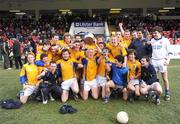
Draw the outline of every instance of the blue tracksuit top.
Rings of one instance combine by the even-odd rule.
[[[129,69],[127,68],[129,67],[119,67],[114,64],[112,64],[112,78],[113,82],[117,85],[123,86],[124,84],[122,83],[126,83],[125,81],[126,77],[125,79],[124,75],[127,74]]]

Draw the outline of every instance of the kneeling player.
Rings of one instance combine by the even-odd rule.
[[[108,81],[105,85],[105,103],[108,103],[111,92],[111,89],[116,89],[120,88],[120,89],[123,93],[123,99],[126,100],[128,99],[127,83],[128,67],[123,67],[124,59],[124,57],[119,55],[115,57],[115,65],[114,63],[110,64],[107,64],[107,70],[112,72],[111,76],[112,80]]]
[[[43,79],[43,81],[44,82],[40,83],[39,87],[41,94],[43,102],[43,104],[47,104],[48,100],[48,96],[50,97],[51,101],[54,101],[54,97],[53,99],[52,94],[57,98],[58,97],[60,97],[62,91],[61,88],[59,80],[60,76],[60,73],[55,62],[53,61],[50,62],[49,70],[46,71],[45,69],[38,77],[39,79]]]
[[[70,59],[70,53],[68,49],[63,49],[61,52],[62,59],[58,61],[57,62],[58,65],[61,73],[61,77],[62,81],[61,86],[63,91],[62,94],[61,98],[62,102],[66,102],[68,99],[70,87],[76,97],[79,91],[79,88],[75,73],[75,68],[81,68],[84,66],[81,64],[77,64],[74,60]]]
[[[135,92],[135,98],[138,98],[140,96],[139,81],[141,73],[141,66],[140,62],[135,59],[136,55],[136,51],[133,49],[129,49],[128,52],[128,58],[127,65],[129,68],[129,75],[128,90],[130,91],[129,94],[129,100],[130,102],[134,101],[134,96],[133,96]]]
[[[83,100],[87,100],[89,95],[89,91],[91,90],[91,94],[94,99],[98,99],[98,85],[96,80],[97,68],[97,64],[94,54],[94,49],[88,49],[86,52],[86,58],[84,58],[82,59],[82,63],[84,66],[83,74],[84,86],[82,94]]]
[[[149,62],[149,58],[147,57],[143,57],[141,60],[141,80],[140,91],[142,95],[148,95],[149,91],[152,92],[152,91],[154,92],[156,96],[155,101],[155,102],[158,106],[160,103],[160,96],[162,93],[162,88],[158,81],[156,72],[154,68]]]
[[[97,71],[97,75],[96,79],[99,87],[99,91],[101,91],[102,98],[104,99],[105,95],[105,84],[107,81],[107,76],[106,67],[106,63],[111,62],[109,61],[113,61],[113,60],[109,58],[108,50],[107,48],[103,48],[102,51],[102,52],[98,59],[97,58],[98,67]]]
[[[32,53],[28,53],[27,57],[28,63],[23,65],[23,66],[20,73],[20,83],[23,84],[23,89],[20,94],[20,99],[21,103],[25,104],[27,101],[30,95],[32,95],[38,88],[38,82],[37,78],[38,74],[39,73],[38,68],[35,64],[35,55]]]

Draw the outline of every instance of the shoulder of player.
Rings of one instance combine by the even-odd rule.
[[[135,60],[136,64],[141,65],[141,64],[137,59],[136,62]]]
[[[127,66],[131,65],[132,62],[128,60],[127,61]]]
[[[127,71],[129,70],[129,67],[127,66],[122,68]]]
[[[74,58],[71,58],[67,61],[70,62],[76,62],[78,61]]]
[[[26,68],[32,66],[31,64],[27,63],[23,65],[23,68]],[[37,66],[35,63],[34,66]]]
[[[163,40],[167,42],[165,43],[169,43],[170,42],[168,38],[163,37]]]
[[[151,64],[149,64],[148,69],[150,71],[151,71],[155,70],[154,66]]]
[[[112,46],[111,43],[106,43],[106,46],[109,50]]]
[[[56,61],[56,64],[59,64],[64,60],[60,59]]]
[[[27,63],[22,66],[25,67],[29,65],[28,63]]]
[[[35,64],[31,64],[27,63],[25,64],[24,64],[22,68],[25,69],[29,68],[33,68],[33,69],[37,68],[37,71],[39,67]]]

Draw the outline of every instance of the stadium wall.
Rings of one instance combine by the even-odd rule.
[[[93,9],[97,9],[116,8],[150,8],[169,7],[180,7],[180,0],[124,0],[126,1],[122,0],[65,0],[61,1],[55,0],[10,0],[4,1],[6,0],[0,0],[1,4],[0,5],[0,10],[9,10],[13,9],[28,10],[36,10],[36,9],[40,10],[59,9],[89,9],[89,8]]]

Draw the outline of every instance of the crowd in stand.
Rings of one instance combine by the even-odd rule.
[[[162,26],[164,30],[162,33],[166,38],[168,38],[171,44],[180,44],[180,31],[178,20],[160,20],[155,21],[151,18],[153,17],[146,16],[148,17],[134,16],[125,17],[123,16],[102,16],[90,17],[87,15],[81,15],[77,16],[67,15],[62,16],[56,15],[44,15],[37,21],[33,19],[26,16],[24,16],[20,19],[13,17],[9,17],[0,19],[0,43],[1,48],[3,47],[3,42],[7,40],[6,46],[8,47],[2,49],[1,49],[2,53],[3,54],[7,53],[6,57],[4,58],[7,64],[6,64],[4,68],[6,69],[14,67],[13,66],[13,45],[14,39],[15,39],[20,42],[20,53],[22,58],[24,58],[26,52],[32,50],[35,54],[37,51],[37,46],[42,43],[51,39],[54,34],[58,34],[60,40],[61,39],[62,39],[64,33],[68,31],[72,21],[107,21],[109,25],[118,25],[119,22],[123,22],[125,26],[122,28],[131,30],[133,35],[140,26],[143,30],[144,28],[144,34],[146,38],[150,30],[156,25]],[[17,70],[19,68],[17,63],[18,59],[16,57],[15,61]],[[23,62],[18,61],[21,63]],[[26,58],[25,61],[26,63]]]
[[[10,40],[10,38],[15,38],[17,39],[21,42],[25,42],[33,40],[36,42],[37,41],[47,39],[52,37],[52,34],[57,33],[61,38],[65,32],[69,31],[70,26],[73,21],[107,21],[109,25],[117,25],[118,28],[118,22],[122,22],[127,26],[123,27],[126,28],[132,31],[135,30],[140,27],[144,28],[146,30],[151,30],[154,26],[158,25],[163,27],[164,29],[164,33],[167,38],[172,38],[171,40],[173,44],[179,43],[180,42],[176,42],[177,38],[176,36],[180,37],[179,36],[179,25],[178,20],[158,20],[154,21],[152,17],[132,16],[125,17],[123,16],[100,16],[90,17],[87,15],[78,15],[80,16],[66,15],[62,16],[56,15],[47,16],[43,15],[37,22],[35,19],[30,18],[26,16],[20,19],[18,19],[14,17],[4,18],[0,19],[0,35],[3,39],[8,38],[5,40]],[[178,33],[178,35],[175,34]]]

